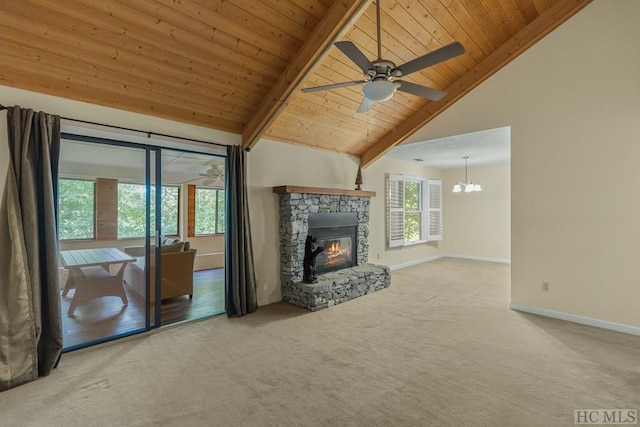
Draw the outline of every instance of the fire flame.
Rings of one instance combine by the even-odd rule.
[[[332,240],[327,246],[326,244],[324,254],[326,258],[325,266],[329,267],[339,265],[350,259],[350,250],[348,246],[341,246],[339,240]]]

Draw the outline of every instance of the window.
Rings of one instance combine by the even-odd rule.
[[[442,240],[442,210],[441,203],[442,197],[441,188],[442,184],[440,180],[435,180],[392,174],[387,174],[387,242],[389,247],[394,247],[435,240]]]
[[[226,224],[225,217],[225,191],[220,189],[202,188],[195,188],[195,235],[220,234],[225,233],[225,228]]]
[[[404,240],[407,242],[414,242],[422,240],[423,233],[422,232],[423,205],[422,200],[422,181],[406,180],[404,183]]]
[[[121,183],[121,181],[118,185],[118,238],[128,238],[143,237],[146,231],[145,224],[146,218],[145,214],[146,206],[146,186],[142,184]],[[162,186],[161,203],[161,223],[163,235],[178,235],[179,201],[179,188],[174,186]],[[151,202],[151,218],[155,218],[155,186],[151,186],[150,192]]]
[[[95,235],[95,223],[94,208],[95,186],[94,181],[73,179],[60,179],[58,191],[59,199],[59,218],[58,227],[60,240],[87,239],[94,239]]]

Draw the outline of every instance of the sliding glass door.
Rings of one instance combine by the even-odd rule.
[[[59,239],[64,348],[68,351],[144,331],[167,324],[200,318],[224,312],[224,255],[226,226],[225,213],[225,158],[204,154],[156,147],[113,140],[63,134],[59,172]]]

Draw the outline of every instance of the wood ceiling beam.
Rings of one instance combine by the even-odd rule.
[[[370,165],[394,147],[404,141],[411,135],[428,123],[485,80],[506,65],[594,0],[560,0],[490,54],[446,89],[448,94],[439,102],[429,102],[424,109],[418,111],[398,125],[396,129],[389,132],[371,146],[361,157],[361,164],[363,168]]]
[[[310,35],[299,51],[289,64],[251,118],[244,126],[243,135],[243,146],[249,148],[254,146],[280,113],[294,93],[299,88],[306,78],[327,54],[331,46],[346,33],[369,5],[373,0],[335,0],[323,18]]]

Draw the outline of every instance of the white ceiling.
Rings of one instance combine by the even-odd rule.
[[[94,178],[98,177],[130,180],[144,182],[145,150],[121,146],[106,145],[80,141],[63,140],[61,145],[60,166],[60,175],[64,177],[85,178]],[[212,175],[217,176],[222,173],[221,179],[224,179],[224,158],[211,155],[163,149],[161,162],[163,182],[167,184],[175,184],[188,183],[201,184],[203,180]]]
[[[464,156],[469,156],[468,163],[469,167],[485,166],[508,163],[510,159],[510,148],[511,130],[509,126],[418,142],[401,144],[390,151],[386,156],[410,162],[418,162],[424,165],[440,169],[452,169],[464,167]]]

